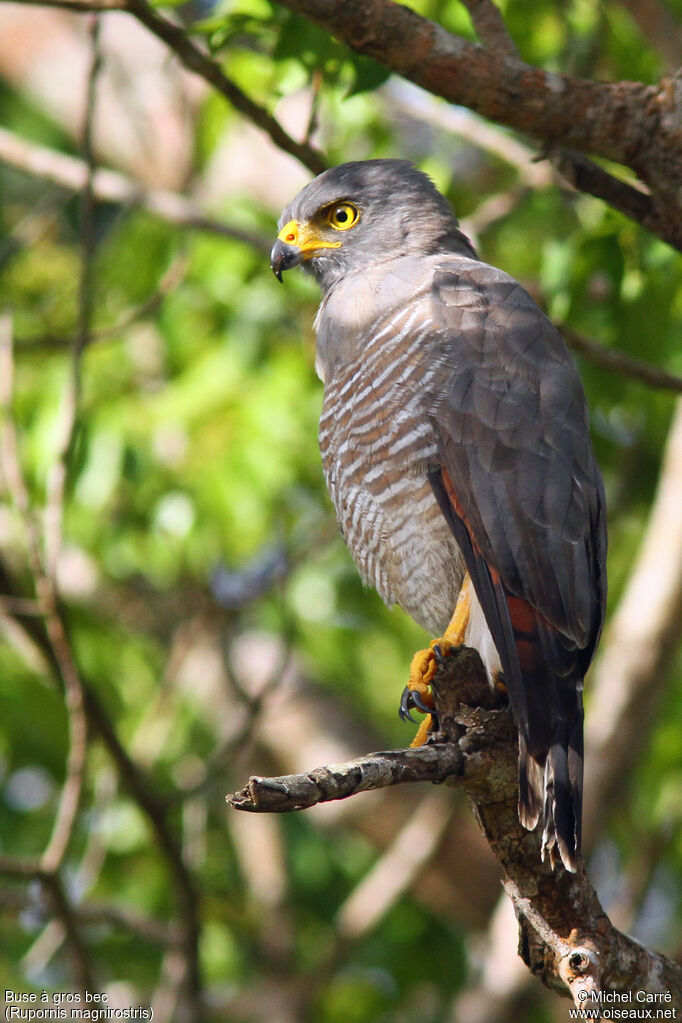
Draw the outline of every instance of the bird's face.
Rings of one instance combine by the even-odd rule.
[[[459,235],[456,219],[447,202],[427,177],[405,160],[373,160],[344,164],[326,171],[308,184],[284,211],[279,222],[280,230],[271,255],[272,270],[281,282],[283,271],[299,265],[315,276],[324,290],[349,273],[361,272],[378,263],[416,252],[423,254],[438,250],[444,240]]]

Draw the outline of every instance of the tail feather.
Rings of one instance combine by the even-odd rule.
[[[544,766],[539,758],[528,753],[524,739],[520,735],[519,748],[519,818],[524,827],[531,831],[542,818],[542,857],[554,865],[557,852],[567,871],[576,872],[581,845],[582,784],[583,778],[582,737],[582,713],[575,715],[570,721],[562,720],[556,726],[552,743],[544,759]]]
[[[521,732],[519,732],[518,783],[518,813],[520,821],[527,830],[534,830],[543,812],[544,771],[541,765],[528,752],[526,741]]]

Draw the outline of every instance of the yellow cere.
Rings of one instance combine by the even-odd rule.
[[[296,247],[304,254],[304,258],[309,259],[320,249],[329,248],[335,248],[340,246],[341,242],[330,242],[323,239],[318,233],[318,229],[310,222],[299,222],[293,219],[283,226],[278,235],[278,239],[288,245]]]

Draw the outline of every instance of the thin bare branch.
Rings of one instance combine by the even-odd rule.
[[[124,0],[21,0],[19,1],[30,6],[42,6],[53,7],[77,13],[85,14],[90,13],[104,13],[110,11],[116,11],[125,10],[125,5]]]
[[[566,325],[561,325],[560,330],[568,346],[581,354],[590,361],[605,369],[639,381],[649,386],[682,393],[682,378],[656,367],[616,349],[610,349],[588,338]]]
[[[270,253],[271,240],[251,232],[227,225],[207,215],[191,200],[177,193],[160,189],[150,189],[120,173],[109,169],[97,168],[92,177],[92,188],[95,198],[100,201],[142,208],[164,220],[180,227],[211,233],[243,242],[264,253]],[[33,176],[52,182],[71,191],[82,191],[88,176],[88,170],[84,161],[77,158],[29,141],[0,126],[0,160],[5,163]]]
[[[56,457],[47,478],[44,524],[44,571],[36,580],[36,587],[48,610],[46,624],[53,648],[61,664],[69,726],[69,746],[66,774],[50,840],[40,860],[45,871],[57,872],[67,850],[80,802],[87,751],[87,724],[81,680],[58,608],[56,581],[57,561],[61,550],[65,492],[71,452],[78,422],[82,355],[89,341],[93,305],[94,217],[92,137],[98,77],[101,69],[100,32],[99,16],[94,15],[90,27],[92,58],[88,75],[83,126],[83,155],[88,171],[81,201],[81,275],[79,291],[79,319],[78,334],[72,352],[70,374],[63,402],[59,443]]]
[[[37,600],[30,598],[15,597],[4,595],[0,595],[0,614],[22,616],[28,615],[33,616],[43,616],[44,610]]]
[[[0,874],[19,879],[34,880],[40,883],[52,909],[55,919],[63,932],[72,964],[74,980],[80,992],[96,990],[91,963],[87,949],[81,938],[79,927],[75,912],[60,878],[56,872],[47,871],[36,860],[19,860],[3,855],[0,859]]]
[[[621,5],[627,9],[647,40],[657,48],[665,59],[671,72],[679,67],[682,50],[682,26],[677,16],[664,0],[621,0]]]
[[[159,849],[167,864],[172,878],[173,890],[178,904],[179,924],[179,946],[182,953],[184,1002],[190,1023],[201,1023],[203,1016],[201,1000],[201,977],[198,953],[200,897],[183,857],[181,849],[169,821],[166,803],[155,794],[143,773],[131,758],[120,741],[110,718],[104,709],[94,689],[86,680],[82,680],[85,711],[89,728],[93,735],[99,737],[112,759],[122,783],[149,821]],[[55,637],[49,634],[50,616],[43,622],[37,617],[12,616],[17,623],[45,658],[56,679],[65,688],[64,674],[69,668],[59,644],[55,650]],[[5,565],[0,560],[0,588],[9,596],[22,596]],[[35,876],[35,863],[18,864],[20,875],[28,877]],[[0,343],[0,397],[2,392],[3,347]],[[0,857],[0,872],[13,866]]]
[[[615,176],[582,154],[568,149],[550,150],[548,157],[567,182],[577,190],[601,199],[631,219],[637,222],[675,247],[680,248],[680,234],[678,225],[672,221],[663,208],[659,209],[654,202],[651,194]]]

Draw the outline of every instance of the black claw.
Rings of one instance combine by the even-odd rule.
[[[443,651],[440,644],[434,644],[432,649],[438,668],[443,668],[446,662],[446,657],[443,653]]]
[[[418,691],[411,691],[411,698],[413,703],[417,709],[424,713],[432,713],[432,708],[426,704],[422,697]]]
[[[407,687],[405,687],[402,694],[398,713],[401,720],[408,720],[413,723],[417,723],[410,713],[411,706],[414,706],[411,690]]]

